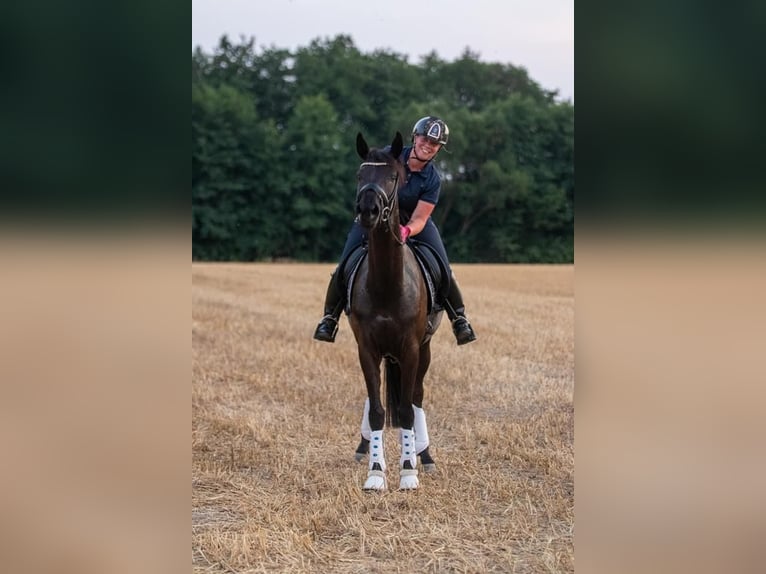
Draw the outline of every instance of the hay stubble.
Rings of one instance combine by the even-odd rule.
[[[331,265],[273,264],[192,264],[192,332],[193,354],[192,407],[192,558],[195,572],[573,572],[573,455],[574,315],[573,266],[455,265],[479,341],[457,348],[446,320],[435,336],[424,401],[437,473],[420,473],[421,490],[398,493],[398,433],[385,430],[389,491],[379,494],[361,492],[367,466],[353,461],[365,391],[352,331],[343,317],[336,344],[317,343],[311,336],[319,318]]]

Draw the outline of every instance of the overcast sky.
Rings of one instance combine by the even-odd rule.
[[[294,49],[308,46],[311,40],[345,34],[350,35],[359,51],[368,53],[379,48],[387,48],[409,56],[409,63],[417,64],[421,57],[434,49],[442,60],[453,61],[467,47],[478,53],[482,61],[510,64],[526,68],[531,78],[547,90],[559,90],[560,98],[574,100],[574,0],[428,0],[410,1],[390,0],[367,2],[356,0],[192,0],[192,48],[199,46],[210,53],[224,33],[236,43],[241,36],[254,37],[256,46]]]

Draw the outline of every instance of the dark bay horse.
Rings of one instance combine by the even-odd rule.
[[[440,320],[432,321],[432,327],[427,333],[428,297],[427,288],[414,254],[401,240],[397,189],[405,183],[404,165],[398,160],[403,148],[402,136],[398,131],[389,150],[369,147],[361,133],[357,135],[356,145],[358,154],[363,160],[359,168],[356,202],[357,220],[368,234],[368,255],[359,268],[351,293],[349,321],[357,343],[360,364],[364,375],[368,397],[362,423],[362,442],[357,450],[358,460],[369,450],[369,473],[363,488],[369,491],[386,489],[386,467],[383,445],[384,422],[400,430],[400,489],[416,489],[419,485],[416,461],[419,454],[426,471],[436,468],[428,452],[429,439],[422,403],[424,391],[423,381],[431,361],[430,338]],[[381,403],[381,362],[385,362],[386,408]]]

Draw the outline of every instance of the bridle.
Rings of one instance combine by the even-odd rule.
[[[393,193],[390,198],[379,184],[373,183],[369,183],[360,188],[357,194],[356,200],[357,204],[362,193],[371,189],[379,196],[383,204],[383,208],[381,214],[381,221],[385,223],[388,221],[394,202],[397,201],[397,197],[399,173],[396,169],[396,176],[394,180]],[[360,169],[365,166],[388,166],[389,164],[385,162],[364,162],[360,164]]]

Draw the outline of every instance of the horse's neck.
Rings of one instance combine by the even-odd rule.
[[[387,296],[399,296],[403,282],[404,253],[402,245],[396,240],[392,230],[384,230],[379,228],[370,233],[369,242],[367,288],[369,293],[377,293]]]

